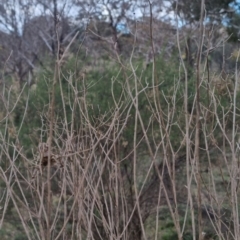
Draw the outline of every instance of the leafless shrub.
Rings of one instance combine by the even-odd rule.
[[[1,101],[4,105],[4,115],[1,119],[0,146],[0,172],[2,196],[0,196],[1,215],[0,229],[6,218],[9,205],[13,204],[25,234],[28,239],[148,239],[161,239],[163,230],[160,225],[163,221],[160,217],[170,218],[177,239],[183,239],[187,231],[193,239],[204,239],[209,233],[221,239],[240,239],[238,209],[239,187],[239,146],[237,121],[239,120],[237,103],[238,85],[238,54],[236,64],[235,78],[230,90],[227,81],[219,91],[213,75],[209,74],[208,57],[204,58],[204,45],[208,40],[205,34],[204,15],[204,1],[202,1],[201,13],[200,38],[196,43],[197,51],[193,72],[190,78],[188,62],[183,59],[182,46],[189,43],[180,39],[180,32],[176,32],[176,42],[180,58],[179,75],[168,93],[161,90],[162,83],[157,74],[156,49],[154,44],[155,38],[153,28],[149,29],[150,48],[152,53],[152,68],[151,79],[147,81],[138,73],[134,58],[137,36],[134,32],[133,47],[128,63],[122,59],[118,48],[110,49],[119,68],[119,74],[122,74],[121,93],[117,96],[114,90],[116,79],[111,79],[111,101],[113,106],[98,114],[91,114],[98,106],[91,106],[88,93],[93,86],[87,82],[88,73],[83,73],[76,68],[74,74],[64,75],[62,71],[63,57],[77,36],[78,32],[63,51],[62,55],[57,54],[52,84],[49,88],[49,96],[48,111],[44,128],[46,141],[40,135],[38,144],[32,149],[33,153],[31,158],[21,145],[19,134],[24,123],[29,103],[27,99],[19,129],[15,127],[12,115],[21,96],[21,92],[13,105],[9,103],[11,89],[2,88]],[[59,86],[62,104],[61,115],[56,115],[56,90]],[[231,104],[229,108],[223,106],[221,95],[226,95]],[[68,83],[69,95],[64,94],[61,77]],[[153,26],[152,6],[150,0],[148,5],[150,10],[149,26]],[[142,96],[146,99],[147,111],[143,112],[140,100]],[[194,93],[190,93],[188,89],[192,75],[194,80]],[[67,116],[66,101],[72,102],[70,116]],[[128,125],[132,126],[130,134],[125,134]],[[60,48],[59,34],[56,32],[58,48]],[[200,94],[205,91],[204,100]],[[190,96],[192,100],[189,110]],[[81,83],[78,89],[77,81]]]

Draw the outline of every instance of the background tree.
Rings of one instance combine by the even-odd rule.
[[[234,5],[238,3],[234,0],[215,0],[217,1],[206,0],[205,3],[205,9],[206,19],[207,19],[213,23],[217,23],[222,22],[227,19],[231,17],[233,12],[235,11],[234,9]],[[191,23],[198,22],[200,19],[201,5],[201,0],[193,1],[187,1],[181,0],[179,1],[172,1],[172,9],[177,11],[177,14],[187,22]]]
[[[36,52],[39,50],[33,48],[34,45],[24,37],[25,33],[24,27],[29,23],[33,14],[31,10],[35,3],[34,1],[28,1],[2,1],[0,9],[1,16],[0,20],[1,28],[2,34],[1,32],[2,37],[0,40],[1,47],[4,49],[4,54],[2,57],[3,62],[7,61],[7,72],[14,73],[20,82],[27,79],[28,73],[32,71],[34,67],[36,60]]]
[[[240,36],[240,25],[239,27],[240,16],[239,12],[234,12],[236,13],[232,14],[232,17],[228,19],[228,21],[227,30],[230,37],[230,40],[234,42],[237,42],[239,40]]]
[[[59,51],[63,52],[65,47],[69,42],[76,31],[77,27],[71,28],[70,25],[71,25],[69,16],[68,15],[70,6],[58,1],[53,1],[53,4],[49,4],[49,2],[29,0],[27,1],[7,1],[3,2],[0,9],[1,15],[0,21],[1,27],[1,33],[0,44],[2,49],[1,60],[2,67],[6,63],[5,73],[14,73],[20,83],[31,81],[33,72],[34,69],[40,65],[43,67],[44,65],[43,61],[47,56],[51,58],[56,57],[57,52],[58,40],[60,43]]]
[[[89,2],[79,0],[75,0],[76,5],[80,7],[79,14],[79,19],[87,21],[92,26],[91,30],[95,32],[100,37],[106,37],[106,26],[101,26],[100,22],[108,24],[107,30],[108,28],[108,39],[106,39],[113,50],[117,50],[120,54],[122,48],[120,38],[118,26],[119,27],[122,23],[127,30],[128,26],[128,20],[134,18],[135,12],[137,10],[137,6],[136,1],[122,1],[118,0],[108,1],[102,0],[98,1],[94,0],[88,1]]]

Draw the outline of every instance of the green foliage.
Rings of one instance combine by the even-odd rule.
[[[50,104],[53,97],[54,99],[54,116],[57,122],[62,124],[64,117],[64,109],[66,112],[67,121],[71,123],[71,119],[72,113],[71,108],[73,100],[73,92],[68,82],[71,76],[72,69],[74,68],[74,63],[71,61],[69,61],[65,70],[64,68],[62,73],[59,79],[57,77],[57,83],[54,87],[54,97],[53,94],[54,69],[44,69],[40,71],[37,77],[38,80],[31,86],[27,86],[25,87],[23,96],[18,104],[16,109],[14,113],[14,122],[17,128],[21,127],[19,137],[23,146],[36,146],[40,139],[46,140],[47,134],[50,118]],[[63,94],[61,94],[61,84],[62,88]]]
[[[0,232],[1,240],[7,240],[11,239],[16,240],[24,240],[28,239],[24,233],[24,231],[21,226],[20,224],[16,223],[16,219],[12,220],[14,219],[11,217],[13,219],[10,219],[6,221],[5,222],[0,230]],[[10,215],[12,216],[14,215]]]
[[[230,18],[228,22],[227,31],[230,37],[230,41],[234,42],[238,42],[240,37],[239,32],[240,26],[239,28],[240,14],[238,13],[234,13],[232,17]]]
[[[79,111],[79,105],[72,113],[73,102],[86,96],[86,103],[88,114],[93,126],[100,126],[103,121],[107,123],[116,110],[116,105],[118,105],[118,110],[121,115],[121,119],[124,120],[127,113],[124,109],[129,108],[131,103],[129,92],[135,97],[136,93],[134,79],[130,65],[125,70],[116,64],[106,61],[104,69],[92,69],[86,73],[84,81],[76,72],[76,58],[70,58],[61,69],[60,75],[55,86],[55,97],[54,109],[56,124],[61,125],[64,121],[64,110],[69,124],[74,120],[77,125],[83,118]],[[150,118],[154,119],[152,129],[159,129],[159,120],[156,114],[159,110],[155,103],[159,101],[166,120],[166,116],[171,112],[171,129],[169,137],[172,142],[173,146],[177,149],[182,138],[182,129],[185,125],[185,117],[183,113],[184,91],[184,83],[179,78],[179,63],[175,56],[167,60],[161,55],[156,61],[155,73],[152,72],[152,62],[146,69],[142,69],[143,61],[136,61],[134,65],[138,89],[138,109],[146,128],[148,126]],[[25,117],[21,129],[19,137],[23,146],[27,146],[36,145],[40,139],[46,140],[49,122],[49,104],[52,98],[52,87],[54,76],[54,69],[51,68],[40,71],[34,86],[25,88],[24,96],[18,104],[15,113],[14,122],[17,127],[20,127],[23,117]],[[123,134],[123,139],[129,142],[132,142],[135,109],[132,105],[128,122]],[[193,76],[189,81],[188,87],[189,99],[189,114],[193,109],[194,99],[196,86],[195,79]],[[203,82],[200,92],[201,104],[208,107],[208,101],[207,82]],[[220,100],[224,108],[229,107],[229,100],[227,96],[222,96]],[[149,132],[150,139],[158,137],[160,141],[160,133],[156,132],[154,136]],[[74,86],[78,90],[77,97],[73,89]],[[78,62],[78,68],[82,68],[82,62]],[[99,130],[104,131],[104,125]],[[26,115],[23,114],[26,108]],[[158,89],[154,88],[158,84]]]
[[[178,237],[176,231],[175,232],[174,228],[170,228],[166,230],[165,231],[165,232],[162,237],[162,240],[169,240],[178,239]]]

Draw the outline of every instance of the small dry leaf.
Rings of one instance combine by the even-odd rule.
[[[128,141],[124,141],[123,140],[122,145],[125,149],[128,144]]]

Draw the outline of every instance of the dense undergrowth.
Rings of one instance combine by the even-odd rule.
[[[28,208],[37,210],[38,200],[34,198],[34,191],[28,194],[33,171],[39,164],[38,145],[48,141],[51,121],[54,121],[53,130],[52,147],[59,152],[61,148],[65,153],[69,150],[74,156],[71,164],[68,156],[63,164],[70,172],[74,162],[79,168],[76,174],[83,174],[84,169],[89,169],[89,176],[98,168],[95,161],[103,161],[104,168],[100,174],[102,187],[98,189],[103,195],[99,199],[108,212],[103,212],[98,204],[92,209],[96,224],[93,228],[94,239],[106,236],[107,231],[104,226],[104,219],[109,212],[113,201],[118,202],[123,196],[122,208],[128,208],[134,220],[126,237],[142,237],[142,231],[134,221],[139,221],[134,205],[136,191],[140,191],[139,199],[142,210],[145,232],[149,240],[153,238],[154,228],[159,235],[159,239],[177,239],[176,223],[169,211],[169,203],[176,208],[179,215],[178,224],[186,227],[181,239],[192,239],[192,216],[188,209],[187,175],[186,162],[186,114],[189,119],[190,160],[194,157],[194,143],[196,123],[196,100],[195,73],[188,80],[187,113],[184,105],[185,83],[183,69],[176,56],[166,60],[161,56],[145,68],[142,61],[131,61],[115,62],[105,60],[104,66],[86,69],[81,59],[73,57],[62,65],[40,70],[31,85],[25,84],[18,88],[12,88],[10,79],[6,84],[5,97],[9,101],[2,110],[2,114],[7,116],[1,121],[2,136],[1,141],[2,148],[1,166],[12,185],[12,190],[17,197],[15,201],[19,201],[20,213],[24,200],[31,203]],[[225,194],[229,189],[228,173],[223,168],[232,152],[225,139],[232,129],[233,107],[233,80],[224,79],[220,73],[214,73],[216,77],[204,75],[204,70],[200,88],[200,151],[201,171],[203,202],[203,228],[207,236],[218,239],[216,233],[209,227],[212,211],[211,187],[217,188],[217,196],[220,196],[223,205],[216,207],[221,214],[228,215],[231,207]],[[4,224],[1,231],[2,239],[25,239],[21,223],[16,220],[19,214],[15,210],[17,205],[12,203],[11,194],[7,197],[6,182],[1,182],[2,198],[9,202],[6,208]],[[58,212],[59,218],[55,226],[61,232],[61,216],[69,211],[69,206],[59,192],[59,174],[64,176],[64,170],[57,168],[51,177],[52,185],[52,210]],[[29,226],[31,240],[36,238],[36,229],[42,229],[35,219]],[[75,239],[80,239],[72,231],[74,224],[73,220],[67,223],[64,238],[71,235]],[[112,161],[118,161],[119,170],[118,177],[112,183]],[[74,200],[72,187],[66,185],[65,196],[69,196],[68,202],[73,204]],[[228,220],[222,219],[225,229],[223,235],[232,230],[230,215]],[[165,184],[165,200],[160,201],[158,191],[161,184]],[[124,229],[125,219],[119,210],[119,229]],[[194,202],[197,195],[197,183],[191,182]],[[18,181],[12,179],[11,167],[13,163],[17,170],[14,174],[18,175]],[[79,222],[82,229],[83,240],[90,232]],[[8,231],[15,225],[18,229],[14,234]],[[121,189],[119,194],[113,185],[118,183]],[[93,148],[93,152],[84,153],[84,148]],[[80,159],[93,161],[92,166]],[[51,117],[51,103],[53,107],[54,118]],[[157,170],[162,174],[159,182]],[[224,127],[225,137],[219,123]],[[61,210],[61,203],[67,210]],[[212,186],[211,177],[216,182]],[[52,238],[58,234],[53,232]],[[105,191],[110,195],[106,198]],[[153,161],[155,165],[155,171],[152,165]],[[192,207],[197,208],[195,202]],[[81,156],[81,151],[85,157]],[[222,147],[225,151],[221,152]]]

